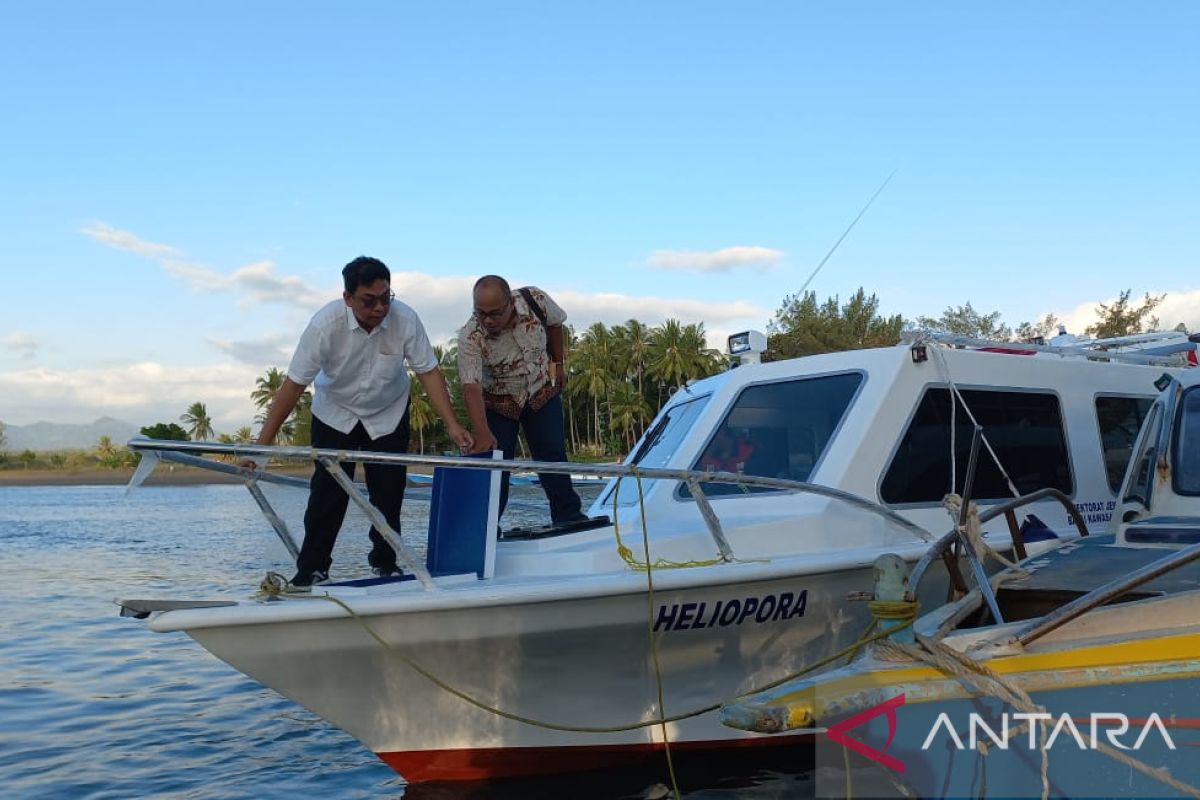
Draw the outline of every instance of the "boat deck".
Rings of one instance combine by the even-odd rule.
[[[1007,620],[1028,619],[1043,615],[1052,609],[1101,585],[1123,577],[1170,554],[1169,549],[1117,547],[1113,535],[1093,535],[1036,557],[1027,564],[1034,570],[1028,577],[1006,583],[996,595]],[[1122,602],[1200,589],[1200,562],[1192,562],[1147,582],[1115,601]]]

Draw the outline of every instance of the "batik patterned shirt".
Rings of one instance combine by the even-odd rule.
[[[512,326],[491,335],[482,326],[474,313],[458,334],[458,365],[460,381],[464,385],[474,383],[481,385],[487,406],[514,419],[528,403],[536,409],[556,393],[557,387],[550,386],[550,360],[547,350],[546,331],[519,291],[512,291],[516,317]],[[526,287],[543,312],[548,326],[562,325],[566,318],[565,312],[543,291],[535,287]]]

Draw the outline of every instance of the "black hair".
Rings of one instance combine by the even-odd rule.
[[[342,271],[346,293],[353,294],[358,287],[369,285],[381,279],[390,281],[390,272],[387,266],[379,259],[365,256],[360,256],[347,264]]]
[[[483,287],[499,287],[503,292],[505,300],[511,299],[512,293],[508,282],[502,277],[495,275],[485,275],[477,280],[473,288],[473,291]]]

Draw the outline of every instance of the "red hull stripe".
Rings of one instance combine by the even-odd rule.
[[[468,781],[538,776],[636,765],[663,751],[662,744],[646,744],[621,745],[459,749],[377,753],[378,757],[399,773],[411,784],[433,781]],[[810,733],[785,736],[769,736],[739,739],[672,743],[672,753],[738,749],[754,747],[784,747],[814,741]]]

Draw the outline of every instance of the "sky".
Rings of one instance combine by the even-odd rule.
[[[0,422],[86,423],[106,414],[137,425],[176,421],[190,403],[204,401],[219,433],[251,423],[254,380],[272,366],[283,368],[310,314],[340,294],[340,268],[361,253],[386,261],[398,296],[419,312],[434,343],[448,343],[471,311],[470,286],[490,272],[550,291],[577,329],[628,320],[703,322],[714,347],[735,331],[765,328],[786,297],[797,292],[885,178],[895,175],[809,286],[822,299],[866,288],[886,315],[933,316],[968,302],[1013,326],[1054,313],[1076,334],[1122,291],[1165,293],[1161,321],[1200,330],[1200,4],[1192,2],[618,2],[58,2],[0,5]]]

